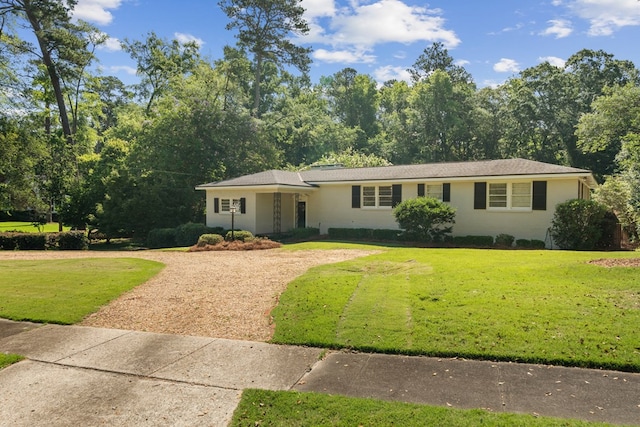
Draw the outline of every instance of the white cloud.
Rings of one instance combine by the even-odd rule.
[[[323,62],[334,63],[371,63],[375,62],[376,57],[367,53],[366,51],[348,50],[337,50],[331,51],[324,49],[317,49],[312,54],[313,58]]]
[[[198,47],[202,46],[205,42],[200,38],[198,38],[192,35],[183,33],[175,32],[174,35],[175,39],[182,44],[185,44],[191,42],[195,42]]]
[[[445,28],[445,19],[440,16],[442,12],[437,9],[429,9],[425,7],[408,5],[400,0],[379,0],[362,4],[355,0],[350,2],[350,6],[336,9],[333,1],[325,2],[321,0],[305,0],[309,6],[313,5],[314,9],[308,13],[311,32],[302,40],[307,43],[320,43],[336,46],[358,46],[362,49],[370,48],[378,44],[394,42],[408,44],[421,41],[433,42],[440,41],[448,48],[456,47],[461,41],[453,31]],[[324,17],[329,22],[321,27],[319,21],[314,17]]]
[[[411,78],[410,74],[405,67],[387,65],[382,67],[377,68],[373,73],[373,76],[377,82],[382,83],[390,80],[394,80],[410,82]]]
[[[106,25],[111,23],[113,16],[108,10],[111,9],[116,9],[120,7],[122,0],[79,0],[73,11],[73,18],[80,19],[100,25]]]
[[[566,61],[564,59],[552,56],[548,56],[544,57],[539,57],[540,62],[549,62],[550,64],[559,68],[564,68],[565,66]]]
[[[561,19],[548,20],[549,27],[544,30],[540,34],[544,36],[555,36],[556,39],[563,38],[569,36],[573,31],[570,21]]]
[[[110,37],[107,37],[105,41],[102,45],[98,46],[98,49],[103,50],[105,50],[110,52],[121,51],[122,49],[121,43],[119,39]]]
[[[563,3],[569,10],[577,16],[590,22],[588,34],[594,36],[606,36],[625,26],[640,26],[640,3],[636,0],[571,0]]]
[[[519,64],[515,60],[506,58],[501,58],[500,61],[493,66],[493,70],[497,72],[512,72],[514,73],[520,71]]]
[[[128,66],[111,66],[110,65],[109,70],[115,73],[122,72],[123,72],[130,75],[136,75],[137,71],[136,68]]]
[[[306,20],[311,20],[317,17],[334,16],[336,12],[335,2],[332,0],[302,0],[301,5],[305,10],[304,16]]]

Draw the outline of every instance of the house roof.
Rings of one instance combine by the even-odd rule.
[[[299,187],[313,187],[323,183],[335,183],[339,182],[409,180],[426,179],[424,180],[482,177],[515,176],[558,175],[567,175],[572,174],[585,175],[590,185],[595,186],[595,180],[588,170],[517,158],[511,159],[407,165],[386,166],[363,168],[343,168],[313,169],[300,172],[290,172],[273,170],[240,177],[229,180],[201,185],[196,188],[251,186],[264,186],[273,185]]]

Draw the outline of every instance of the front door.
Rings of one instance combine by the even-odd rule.
[[[306,202],[304,201],[299,201],[297,205],[297,225],[296,223],[297,228],[306,228]]]

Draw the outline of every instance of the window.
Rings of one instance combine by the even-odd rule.
[[[233,204],[236,208],[236,212],[237,214],[244,213],[244,209],[242,209],[242,203],[241,199],[226,199],[222,198],[224,199],[220,199],[220,212],[225,213],[230,213],[231,211],[231,207]]]
[[[390,184],[389,186],[362,186],[362,206],[365,207],[391,208],[393,205],[393,188]]]
[[[437,199],[441,201],[443,200],[443,185],[441,184],[427,184],[426,187],[426,197],[429,197]]]
[[[490,183],[488,186],[488,204],[489,208],[502,209],[530,209],[531,207],[532,194],[531,183],[529,182],[522,182],[520,183]]]

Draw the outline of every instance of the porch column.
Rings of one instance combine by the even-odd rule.
[[[282,195],[279,191],[273,194],[273,233],[281,233],[281,215]]]
[[[297,228],[299,223],[298,203],[300,199],[300,195],[299,193],[295,193],[294,198],[294,223],[293,228]]]

